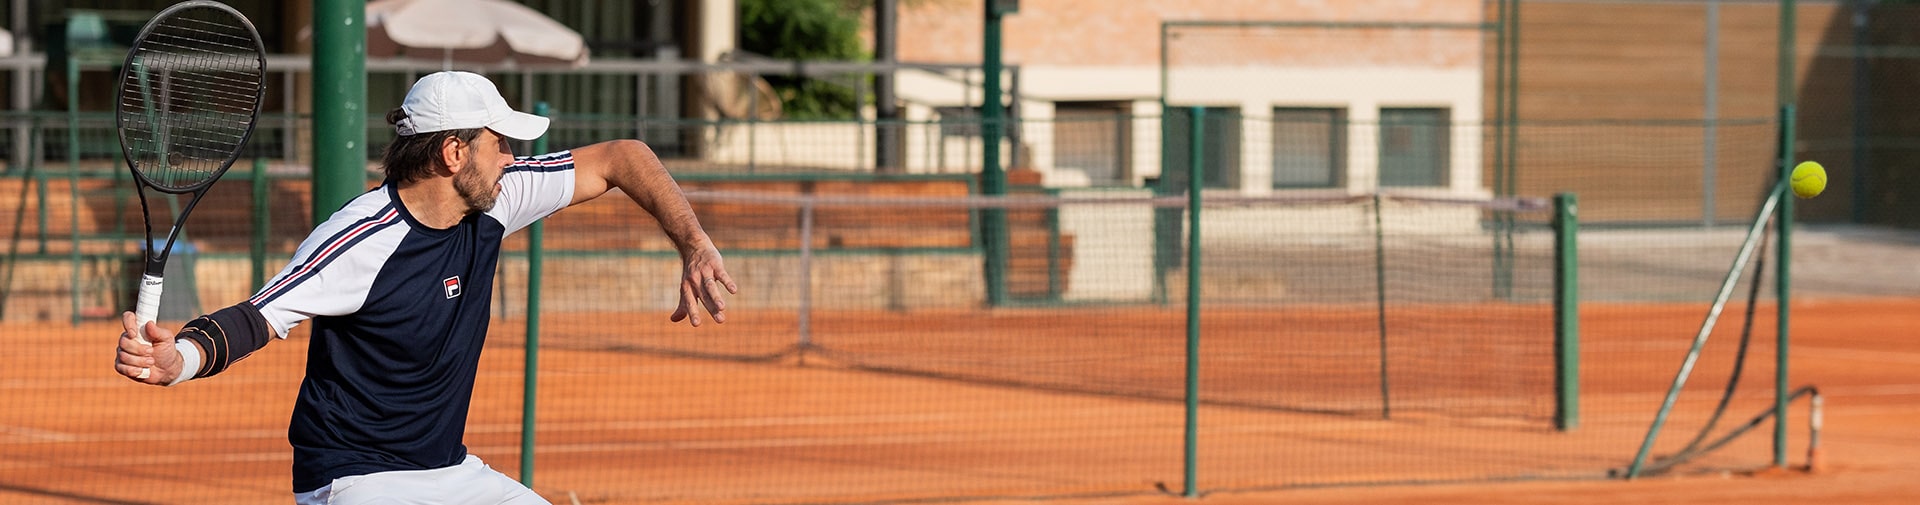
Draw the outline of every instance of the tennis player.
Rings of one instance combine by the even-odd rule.
[[[725,323],[725,296],[738,290],[683,194],[654,153],[641,141],[617,140],[546,155],[514,158],[508,139],[533,140],[547,130],[549,119],[512,110],[490,80],[468,72],[439,72],[419,79],[389,119],[399,136],[384,152],[385,183],[344,205],[305,239],[288,265],[250,299],[193,320],[176,333],[151,324],[135,329],[133,313],[124,313],[115,371],[138,382],[162,386],[215,376],[309,318],[313,325],[307,369],[289,427],[296,503],[547,504],[543,498],[468,453],[462,441],[479,359],[488,328],[494,276],[503,238],[563,208],[580,204],[618,189],[655,218],[678,249],[683,264],[678,305],[669,319],[703,325],[702,307],[715,323]]]

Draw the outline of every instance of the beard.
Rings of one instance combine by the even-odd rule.
[[[453,181],[456,191],[474,212],[488,212],[495,206],[497,194],[495,190],[498,181],[488,181],[483,179],[477,168],[476,160],[470,159],[462,168],[460,173],[456,174]]]

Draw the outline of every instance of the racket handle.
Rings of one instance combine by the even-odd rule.
[[[136,331],[144,332],[144,327],[150,322],[155,320],[158,312],[163,280],[161,277],[150,274],[144,274],[139,289],[135,311],[136,323]],[[141,343],[151,345],[143,336],[135,339]]]

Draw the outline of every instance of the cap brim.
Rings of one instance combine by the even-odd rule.
[[[533,140],[542,136],[549,126],[550,118],[514,111],[509,114],[504,118],[487,125],[488,128],[503,136],[520,140]]]

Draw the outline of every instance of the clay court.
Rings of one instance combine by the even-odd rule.
[[[797,503],[949,500],[1018,503],[1182,503],[1182,405],[1148,387],[1099,393],[1077,390],[1072,376],[1114,372],[1150,383],[1162,364],[1140,361],[1138,350],[1097,352],[1147,344],[1179,349],[1180,312],[1147,310],[821,314],[823,328],[867,327],[806,354],[792,350],[758,359],[693,355],[671,349],[734,345],[779,334],[794,322],[741,315],[724,327],[669,331],[664,313],[548,318],[540,360],[536,489],[554,503]],[[1631,482],[1605,479],[1606,471],[1629,463],[1688,339],[1647,339],[1640,327],[1697,328],[1702,304],[1592,306],[1584,309],[1583,425],[1563,433],[1529,412],[1468,416],[1408,399],[1395,419],[1210,402],[1200,410],[1198,475],[1204,503],[1779,503],[1909,503],[1920,499],[1920,436],[1911,428],[1920,395],[1920,303],[1910,299],[1840,299],[1804,302],[1794,308],[1792,384],[1817,384],[1826,397],[1823,466],[1806,472],[1807,403],[1790,407],[1790,470],[1767,470],[1769,423],[1691,469]],[[9,407],[0,420],[0,503],[286,503],[290,454],[284,434],[306,349],[303,335],[271,346],[219,379],[167,390],[130,385],[107,368],[112,325],[94,324],[74,330],[10,324],[2,331],[29,352],[0,382]],[[497,322],[468,428],[468,448],[508,475],[519,475],[521,322]],[[939,374],[937,358],[914,374],[872,365],[916,345],[922,354],[967,360],[1052,360],[1053,382],[1017,383]],[[1279,312],[1208,312],[1203,358],[1219,362],[1263,351],[1251,328],[1311,323]],[[971,353],[946,331],[1015,334],[1042,323],[1080,328],[1108,345],[1061,343],[1056,352],[1009,355],[988,346]],[[1743,422],[1771,400],[1771,338],[1758,338],[1727,426]],[[1705,358],[1677,412],[1710,411],[1728,372],[1724,364]],[[1437,378],[1393,391],[1435,400],[1480,395],[1466,380],[1451,394]],[[1263,383],[1221,365],[1201,379],[1229,389]],[[1678,413],[1658,447],[1670,452],[1691,435]],[[866,364],[833,356],[857,349]],[[1537,404],[1540,398],[1514,397],[1506,403]]]

